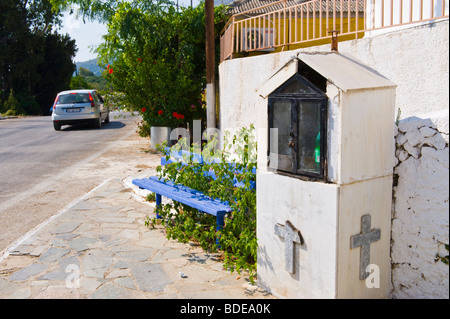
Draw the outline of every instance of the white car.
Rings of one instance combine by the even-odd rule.
[[[109,123],[109,110],[107,106],[105,106],[103,100],[96,90],[70,90],[58,93],[53,106],[52,119],[55,130],[60,130],[62,125],[70,125],[84,123],[91,123],[95,128],[99,128],[102,126],[102,122]]]

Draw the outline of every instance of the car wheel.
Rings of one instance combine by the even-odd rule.
[[[101,128],[102,126],[102,122],[101,115],[100,117],[94,120],[94,128]]]
[[[53,126],[56,131],[62,130],[61,129],[61,125],[59,123],[53,122]]]
[[[109,123],[110,122],[109,113],[108,111],[107,116],[105,120],[105,123]]]

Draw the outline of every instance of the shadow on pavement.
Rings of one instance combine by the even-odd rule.
[[[108,123],[103,123],[101,128],[100,129],[94,128],[89,124],[68,125],[61,128],[61,131],[74,131],[95,130],[102,130],[119,129],[123,128],[127,125],[126,124],[120,121],[111,121]]]

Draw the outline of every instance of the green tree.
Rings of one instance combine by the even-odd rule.
[[[163,126],[176,127],[194,119],[203,119],[205,115],[205,109],[202,100],[202,91],[205,87],[205,44],[204,3],[194,8],[189,7],[178,10],[162,1],[156,3],[152,6],[136,5],[139,1],[132,4],[124,3],[118,6],[114,16],[108,24],[108,32],[98,50],[101,63],[105,64],[109,61],[114,61],[105,72],[115,89],[125,93],[129,105],[135,110],[141,111],[146,126]],[[217,10],[218,21],[225,21],[223,10],[220,6]]]
[[[74,90],[79,89],[87,89],[91,88],[87,81],[86,81],[84,77],[80,76],[74,76],[71,78],[70,85],[70,89]]]
[[[93,72],[92,72],[89,70],[80,66],[78,69],[78,72],[79,76],[83,77],[92,76],[94,75]]]
[[[3,112],[8,116],[14,116],[23,114],[23,110],[20,107],[18,100],[15,98],[13,90],[10,90],[10,93],[3,105]]]
[[[35,84],[34,89],[34,95],[42,113],[48,112],[58,92],[69,89],[72,75],[75,69],[75,64],[72,62],[76,52],[75,40],[71,39],[68,35],[61,35],[56,33],[53,33],[45,35],[43,45],[43,62],[39,64],[37,71],[41,76],[40,81]]]
[[[29,35],[27,16],[27,9],[19,5],[19,1],[11,0],[2,0],[0,3],[0,85],[0,99],[4,100],[8,98],[11,90],[14,86],[16,71],[21,64],[23,56],[22,57],[22,52],[31,50],[28,39]]]
[[[172,7],[163,8],[158,6],[152,7],[147,11],[134,7],[126,2],[118,8],[114,17],[110,23],[107,35],[99,50],[101,62],[114,61],[106,71],[108,78],[113,84],[115,89],[125,93],[129,104],[136,110],[140,110],[144,116],[144,120],[151,125],[175,127],[191,118],[191,109],[202,109],[198,102],[201,98],[201,75],[195,73],[194,55],[190,51],[192,44],[186,41],[186,36],[192,27],[183,20],[183,16]]]
[[[70,84],[70,89],[95,89],[101,91],[108,90],[108,83],[107,79],[103,76],[96,76],[93,72],[86,68],[80,66],[77,71],[78,75],[72,77]]]
[[[89,76],[85,77],[85,79],[89,86],[96,90],[103,91],[108,90],[108,82],[106,78],[102,76],[97,76],[93,75],[95,76]]]
[[[111,20],[115,13],[117,7],[124,2],[131,2],[127,0],[49,0],[55,10],[69,10],[73,14],[72,5],[78,5],[80,14],[84,21],[86,19],[93,20],[98,20],[103,22],[107,22]],[[143,2],[153,3],[155,0],[149,0],[147,1],[143,0]]]
[[[67,88],[74,68],[72,60],[76,51],[75,43],[67,36],[62,36],[52,32],[53,27],[59,25],[61,15],[58,10],[54,11],[49,0],[1,0],[0,6],[0,100],[6,100],[11,89],[14,91],[20,105],[27,114],[40,114],[48,112],[49,107],[59,88]]]

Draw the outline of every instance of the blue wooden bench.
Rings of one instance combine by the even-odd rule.
[[[205,195],[201,192],[168,180],[162,180],[155,176],[148,177],[150,178],[136,179],[132,180],[132,183],[142,189],[146,189],[156,194],[156,206],[161,208],[163,196],[188,206],[199,210],[200,212],[207,213],[216,217],[216,232],[224,228],[224,216],[232,210],[229,203],[218,200]],[[180,152],[176,154],[172,153],[171,156],[172,160],[166,160],[166,156],[161,158],[161,165],[165,165],[173,162],[182,161],[182,155],[190,156],[192,154]],[[192,158],[199,163],[203,162],[202,157],[195,153]],[[234,182],[234,187],[244,187],[244,183],[238,181],[235,177]],[[215,179],[215,172],[208,172],[208,175]],[[254,188],[257,184],[253,181],[251,181],[251,187]],[[160,220],[161,216],[157,213],[156,218]],[[257,172],[255,168],[253,172]],[[218,245],[218,238],[216,242]]]
[[[162,196],[166,197],[183,204],[199,210],[201,212],[207,213],[216,217],[216,232],[222,229],[224,225],[224,217],[226,213],[231,212],[231,207],[226,203],[219,200],[208,197],[201,192],[182,185],[176,184],[171,181],[163,180],[159,180],[159,178],[155,176],[151,176],[150,178],[134,179],[132,183],[141,188],[146,189],[156,194],[156,206],[160,207],[162,203]],[[158,215],[157,213],[157,218],[162,218]]]

